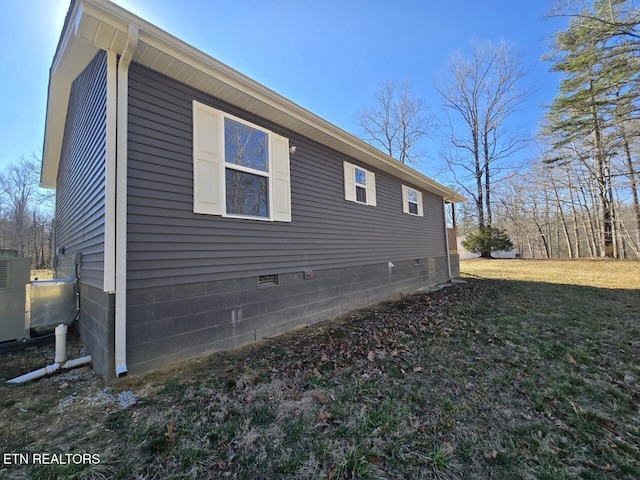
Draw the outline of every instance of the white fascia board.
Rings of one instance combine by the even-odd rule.
[[[44,188],[56,188],[56,182],[64,132],[71,85],[75,79],[85,68],[98,51],[96,47],[78,39],[76,35],[78,26],[83,13],[82,5],[77,5],[72,15],[72,19],[67,25],[62,37],[61,44],[53,61],[50,71],[46,115],[43,154],[40,186]]]

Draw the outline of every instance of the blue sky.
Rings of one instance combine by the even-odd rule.
[[[429,0],[115,0],[118,4],[347,131],[358,134],[354,118],[356,112],[371,101],[379,82],[392,79],[410,82],[416,95],[424,99],[434,114],[441,114],[441,101],[434,87],[436,79],[446,80],[448,61],[454,53],[467,53],[471,40],[494,41],[505,39],[524,51],[528,74],[522,86],[538,89],[514,120],[514,126],[526,133],[534,133],[542,113],[541,105],[549,103],[556,93],[557,77],[549,72],[550,64],[540,59],[549,49],[545,40],[564,25],[563,20],[543,18],[550,6],[549,0],[462,0],[446,2]],[[42,148],[49,69],[69,3],[65,0],[1,0],[0,33],[3,46],[2,59],[0,130],[0,170],[23,155],[38,154]],[[432,176],[439,170],[439,140],[422,146],[428,158],[420,170]]]

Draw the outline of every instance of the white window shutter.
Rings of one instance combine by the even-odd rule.
[[[402,200],[403,212],[408,214],[409,212],[408,191],[408,187],[404,185],[402,185]]]
[[[355,186],[355,166],[347,162],[344,162],[344,182],[345,196],[345,200],[354,202],[356,201]]]
[[[217,215],[223,215],[223,193],[224,167],[222,162],[221,147],[222,117],[219,111],[193,100],[193,185],[194,189],[193,208],[194,213]]]
[[[367,190],[367,205],[373,206],[377,205],[376,193],[376,189],[375,174],[369,171],[366,172]]]
[[[423,208],[422,193],[421,191],[417,191],[418,211],[418,216],[423,217],[424,215]]]
[[[291,203],[290,170],[289,141],[287,138],[272,133],[271,137],[272,143],[271,147],[272,153],[272,166],[273,170],[272,175],[273,221],[291,222]]]

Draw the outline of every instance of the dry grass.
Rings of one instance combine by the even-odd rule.
[[[100,465],[6,466],[0,469],[0,478],[111,478],[390,479],[454,478],[594,479],[640,479],[640,346],[638,262],[535,262],[511,261],[465,261],[461,268],[469,283],[430,293],[409,296],[245,348],[189,362],[106,389],[86,368],[20,386],[1,385],[0,453],[68,452],[99,453]],[[0,379],[46,363],[52,355],[51,347],[0,357]],[[133,393],[138,401],[133,407],[120,401]]]
[[[549,260],[473,259],[460,262],[463,274],[495,279],[540,282],[589,286],[599,288],[625,289],[640,290],[640,261],[613,261],[602,259],[561,260]]]

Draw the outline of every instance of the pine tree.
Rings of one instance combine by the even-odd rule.
[[[611,160],[619,146],[619,127],[637,118],[640,69],[637,59],[639,45],[637,33],[639,13],[628,7],[629,0],[595,0],[592,9],[585,9],[572,16],[566,29],[556,34],[551,58],[555,62],[551,70],[564,74],[559,87],[559,92],[548,111],[546,127],[549,133],[561,134],[561,140],[556,141],[553,146],[558,150],[569,144],[580,145],[591,161],[590,168],[595,180],[597,188],[601,229],[601,255],[609,257],[615,256],[612,227],[613,209],[612,205]]]

